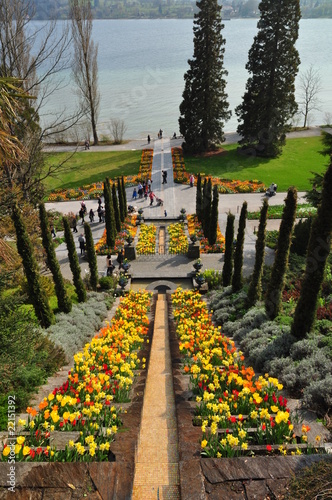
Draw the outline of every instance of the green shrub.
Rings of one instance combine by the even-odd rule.
[[[290,250],[293,253],[303,256],[305,256],[309,240],[312,220],[313,219],[309,218],[304,220],[301,219],[294,227],[291,247]]]
[[[205,280],[208,284],[209,289],[212,290],[220,288],[222,285],[222,273],[223,272],[212,269],[208,269],[203,272],[203,275],[205,279]]]
[[[266,246],[274,250],[276,249],[279,233],[279,231],[277,230],[269,230],[271,231],[266,231],[265,242]]]
[[[117,281],[116,277],[112,276],[107,276],[99,278],[99,284],[101,289],[104,290],[111,290],[116,288]]]

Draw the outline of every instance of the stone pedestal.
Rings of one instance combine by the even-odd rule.
[[[200,258],[200,242],[198,241],[194,243],[190,243],[188,249],[188,258],[191,258],[196,259]]]
[[[124,247],[124,257],[129,260],[135,260],[136,258],[136,251],[134,246],[133,245],[129,245]]]

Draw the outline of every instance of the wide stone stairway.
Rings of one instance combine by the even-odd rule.
[[[168,319],[168,309],[165,295],[159,294],[157,299],[153,337],[144,397],[141,425],[135,465],[135,473],[132,500],[150,500],[161,499],[175,500],[180,499],[179,484],[179,466],[177,430],[172,374],[171,358],[169,342]]]

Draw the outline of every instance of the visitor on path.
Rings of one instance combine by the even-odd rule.
[[[132,199],[136,200],[137,198],[137,192],[136,188],[134,188],[132,196]]]
[[[52,224],[50,228],[52,237],[55,238],[56,236],[55,229],[53,225]]]
[[[173,139],[176,139],[177,138],[176,133],[177,132],[174,132],[173,137]]]
[[[139,183],[138,186],[138,192],[139,198],[142,198],[144,193],[143,191],[143,187],[141,183]]]
[[[164,210],[164,216],[167,217],[167,212],[168,211]]]
[[[107,276],[112,276],[113,271],[115,268],[115,266],[112,262],[111,258],[111,254],[109,253],[106,258]]]
[[[99,219],[99,223],[102,222],[102,205],[99,205],[97,211],[97,212]]]
[[[161,140],[163,131],[161,128],[159,131],[159,137]]]
[[[90,223],[92,223],[94,220],[94,215],[95,215],[93,210],[91,207],[89,214]]]
[[[73,216],[72,221],[72,225],[73,233],[77,233],[78,232],[77,227],[77,217],[75,216]]]
[[[167,171],[163,170],[162,171],[162,184],[168,183],[167,182]]]
[[[102,203],[101,197],[98,197],[98,205],[99,207],[103,204]]]
[[[85,143],[85,150],[89,150],[90,149],[90,145],[89,140],[86,140]]]
[[[120,249],[117,255],[117,261],[119,264],[119,269],[123,268],[124,255],[123,250],[124,249]]]
[[[82,201],[81,203],[81,207],[83,210],[85,214],[87,211],[87,209],[84,201]]]
[[[150,135],[149,136],[148,134],[147,139],[148,144],[150,144],[151,140]]]
[[[81,208],[79,212],[79,216],[81,219],[82,226],[84,223],[84,215],[85,213],[82,207]]]
[[[80,254],[83,255],[85,250],[85,239],[83,235],[83,233],[82,232],[78,238],[79,246],[80,250]]]
[[[150,201],[150,206],[154,205],[153,204],[153,200],[155,196],[153,192],[151,191],[149,195]]]
[[[193,174],[191,174],[189,179],[190,185],[190,187],[193,187],[194,185],[195,180]]]
[[[152,180],[150,179],[148,179],[147,184],[149,193],[151,192],[152,184]]]

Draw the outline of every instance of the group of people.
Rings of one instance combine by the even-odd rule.
[[[148,181],[143,181],[143,183],[139,183],[137,188],[136,190],[136,186],[133,191],[132,197],[135,201],[137,199],[137,195],[139,198],[143,198],[143,195],[146,199],[148,196],[150,192],[151,194],[152,188],[152,180],[150,179],[146,180]]]
[[[105,210],[102,204],[101,198],[98,198],[98,204],[97,213],[99,218],[99,222],[104,222],[105,220]],[[83,202],[82,200],[80,209],[78,215],[81,220],[82,225],[83,225],[85,221],[85,217],[87,214],[87,208],[84,201]],[[91,208],[88,215],[89,217],[90,223],[94,222],[95,214],[93,208]],[[73,232],[78,232],[77,229],[77,219],[78,218],[74,217],[72,222]]]
[[[106,271],[107,276],[112,276],[115,266],[112,261],[112,256],[109,252],[106,258],[106,267],[107,273]],[[119,265],[119,271],[122,269],[124,269],[123,262],[124,264],[124,253],[123,249],[120,249],[117,255],[117,259],[116,259]]]

